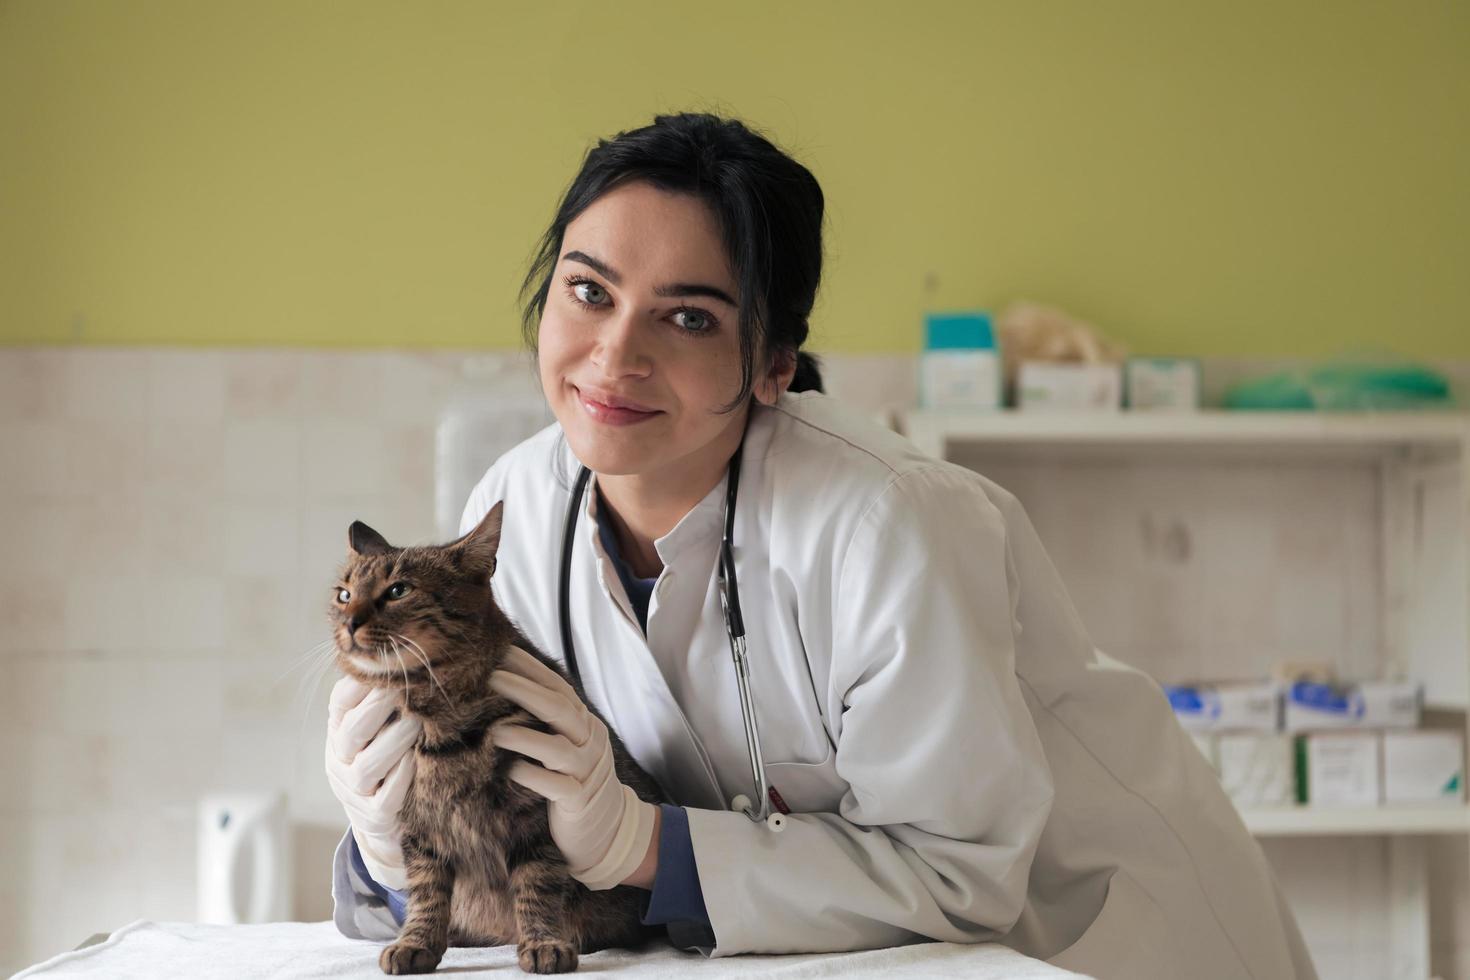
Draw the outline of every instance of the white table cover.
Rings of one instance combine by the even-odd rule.
[[[230,926],[139,920],[119,929],[99,945],[63,953],[18,973],[14,980],[78,978],[188,978],[192,980],[283,980],[287,978],[383,978],[377,963],[382,944],[344,938],[330,921]],[[682,952],[659,940],[639,951],[607,950],[581,957],[578,972],[643,978],[812,978],[831,977],[934,978],[967,977],[976,980],[1053,980],[1080,976],[1027,957],[998,944],[967,945],[930,943],[879,950],[843,953],[711,958]],[[479,976],[506,978],[525,976],[517,965],[514,946],[487,948],[451,948],[436,972],[455,978]]]

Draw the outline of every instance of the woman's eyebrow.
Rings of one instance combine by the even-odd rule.
[[[693,283],[676,283],[669,285],[656,287],[654,293],[661,297],[693,297],[702,296],[717,299],[737,309],[739,305],[726,291],[712,285]],[[570,250],[562,256],[563,260],[577,262],[585,265],[607,278],[614,286],[620,286],[622,282],[621,276],[605,263],[578,250]]]
[[[693,297],[702,296],[716,299],[738,309],[738,305],[728,293],[716,287],[704,284],[682,283],[677,283],[671,285],[655,287],[654,293],[661,297]]]
[[[604,263],[580,251],[572,250],[563,255],[562,260],[578,262],[588,266],[602,275],[615,285],[621,285],[621,276]]]

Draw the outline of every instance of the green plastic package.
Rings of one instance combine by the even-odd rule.
[[[1454,399],[1448,379],[1443,375],[1421,365],[1348,361],[1336,361],[1313,367],[1278,373],[1237,383],[1225,392],[1224,406],[1233,410],[1294,411],[1405,411],[1454,408]]]

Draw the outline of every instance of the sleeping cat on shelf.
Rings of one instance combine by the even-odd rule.
[[[493,724],[513,721],[543,732],[550,728],[489,688],[489,677],[514,646],[563,673],[522,635],[495,602],[491,591],[504,509],[498,502],[474,530],[449,545],[396,548],[361,521],[349,527],[349,551],[331,608],[337,661],[343,671],[366,684],[396,692],[401,710],[421,718],[423,731],[414,748],[416,770],[400,814],[409,892],[404,923],[397,941],[383,950],[379,964],[386,974],[432,973],[449,945],[477,946],[517,944],[518,962],[525,972],[556,973],[576,970],[578,955],[611,946],[636,947],[656,930],[640,922],[640,891],[627,885],[593,892],[572,877],[549,832],[547,800],[509,780],[508,769],[522,756],[494,747],[486,732]],[[663,802],[658,784],[634,763],[615,733],[609,732],[618,777],[644,801]]]

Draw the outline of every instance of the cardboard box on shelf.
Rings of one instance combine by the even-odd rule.
[[[1296,736],[1297,795],[1299,801],[1315,807],[1373,807],[1381,802],[1380,753],[1381,735],[1376,731],[1337,731],[1333,732],[1315,732]]]
[[[1290,805],[1294,798],[1294,774],[1291,736],[1275,733],[1220,733],[1215,739],[1221,783],[1238,807]]]
[[[1383,788],[1384,801],[1391,804],[1426,803],[1460,804],[1464,798],[1464,738],[1462,732],[1445,730],[1418,730],[1414,731],[1385,731],[1382,736]]]
[[[1415,728],[1419,725],[1422,701],[1422,684],[1410,681],[1370,681],[1346,685],[1309,682],[1296,682],[1285,691],[1284,721],[1285,731],[1292,732],[1362,728],[1380,729],[1393,728]]]
[[[1277,732],[1280,728],[1281,685],[1273,681],[1260,682],[1220,683],[1165,686],[1165,692],[1181,725],[1189,731],[1242,731]]]

